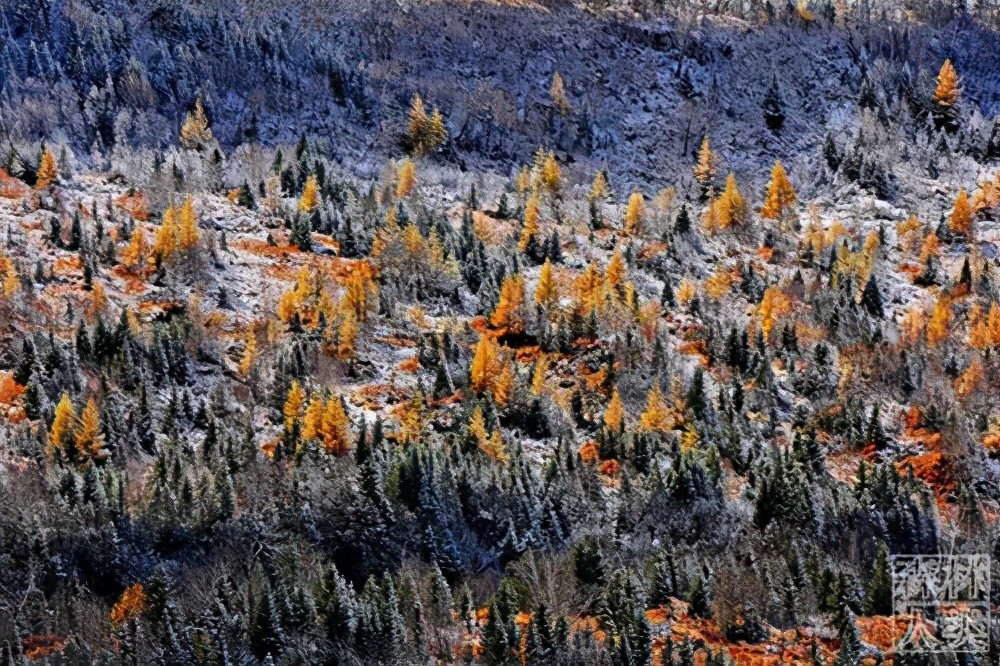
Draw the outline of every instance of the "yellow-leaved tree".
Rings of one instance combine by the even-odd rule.
[[[564,83],[562,78],[558,71],[554,70],[550,88],[550,96],[559,113],[563,115],[567,115],[572,112],[572,108],[566,93]]]
[[[590,201],[599,201],[607,197],[608,193],[608,184],[606,176],[603,170],[598,170],[595,175],[592,184],[588,197]]]
[[[64,455],[69,454],[71,448],[75,446],[75,436],[77,420],[76,413],[68,394],[64,392],[55,408],[53,420],[50,426],[47,452],[51,458],[58,452]]]
[[[196,99],[194,108],[187,114],[180,130],[180,142],[183,147],[189,149],[202,149],[213,141],[213,137],[201,98]]]
[[[502,364],[498,347],[489,336],[483,335],[478,341],[470,368],[470,385],[474,392],[482,393],[492,388],[501,370]]]
[[[396,197],[401,199],[407,197],[413,190],[417,181],[415,164],[412,159],[407,158],[403,160],[398,169],[397,176]]]
[[[712,186],[717,172],[717,157],[711,147],[710,139],[707,134],[704,137],[699,150],[698,160],[693,169],[694,176],[705,191]]]
[[[763,297],[757,309],[760,320],[762,332],[765,340],[770,339],[770,334],[775,324],[793,311],[793,302],[776,286],[772,285],[766,289]]]
[[[79,426],[75,435],[75,443],[77,455],[80,460],[100,458],[103,451],[103,438],[101,432],[101,428],[99,412],[95,399],[90,396],[80,416]]]
[[[192,196],[188,195],[180,209],[179,218],[178,240],[180,248],[185,249],[190,249],[196,246],[200,238]]]
[[[257,345],[256,334],[253,326],[251,324],[246,332],[244,349],[240,359],[239,370],[240,374],[245,377],[249,375],[254,365],[257,355]]]
[[[351,447],[350,423],[340,397],[334,396],[328,400],[324,409],[322,421],[322,439],[324,448],[327,453],[340,456],[349,452]]]
[[[640,233],[645,211],[645,201],[641,192],[636,191],[631,194],[627,204],[624,222],[624,230],[626,234],[633,235]]]
[[[939,105],[949,107],[954,107],[958,101],[961,93],[959,77],[950,59],[946,59],[940,68],[937,80],[937,85],[933,97],[935,102]]]
[[[144,229],[138,225],[132,232],[130,240],[121,257],[122,263],[125,267],[133,270],[141,268],[145,263],[150,251],[149,244]]]
[[[959,193],[954,204],[949,220],[949,228],[952,233],[964,236],[968,236],[972,230],[974,215],[974,211],[970,203],[968,195],[964,188],[960,188]]]
[[[502,328],[511,333],[523,332],[524,328],[523,314],[524,296],[524,280],[519,272],[505,277],[501,287],[499,301],[490,318],[490,324],[496,328]]]
[[[665,432],[671,429],[670,410],[660,388],[658,380],[654,380],[653,384],[647,396],[646,408],[640,416],[639,429],[646,431],[652,431]]]
[[[768,219],[779,220],[783,219],[797,200],[797,196],[788,179],[787,174],[781,162],[776,160],[772,169],[771,178],[764,204],[761,210],[761,216]]]
[[[946,297],[942,296],[937,301],[929,321],[928,320],[926,331],[928,344],[932,347],[935,347],[947,338],[949,334],[952,317],[952,311],[950,302]]]
[[[435,107],[429,117],[420,95],[415,94],[411,102],[408,125],[408,134],[413,153],[418,156],[429,154],[441,146],[447,139],[448,134],[441,112]]]
[[[623,289],[626,272],[626,267],[620,251],[616,248],[609,263],[605,276],[608,286],[615,291],[619,291]]]
[[[297,380],[293,380],[287,394],[285,402],[283,406],[283,413],[285,420],[285,425],[287,429],[291,429],[298,420],[302,418],[305,405],[306,397],[305,391]]]
[[[58,168],[56,158],[47,146],[43,151],[37,171],[35,188],[39,190],[44,189],[55,182],[58,176]]]
[[[169,207],[164,211],[160,227],[157,232],[152,252],[161,262],[166,260],[177,250],[179,243],[179,236],[176,218],[176,211],[173,207]]]
[[[536,304],[546,309],[552,309],[558,302],[559,298],[558,289],[553,275],[552,266],[548,257],[546,259],[540,271],[539,279],[534,294],[534,300]]]
[[[562,178],[560,168],[552,151],[543,154],[541,161],[540,176],[540,182],[544,188],[554,195],[558,194],[562,186]]]
[[[299,210],[306,213],[313,211],[319,203],[318,181],[315,174],[311,174],[307,177],[299,203]]]
[[[749,220],[749,206],[737,187],[734,174],[730,172],[727,177],[725,187],[714,203],[717,212],[718,226],[722,229],[728,229],[746,224]]]
[[[603,421],[608,430],[612,433],[617,434],[623,431],[625,414],[622,402],[617,388],[613,388],[611,398],[605,410],[603,417]]]
[[[539,231],[538,218],[539,220],[539,198],[537,192],[534,192],[526,203],[523,215],[523,223],[522,230],[518,245],[520,251],[525,252],[529,247],[533,238],[537,238]]]

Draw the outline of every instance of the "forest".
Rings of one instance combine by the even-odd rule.
[[[0,14],[0,666],[34,664],[735,666],[988,665],[1000,660],[1000,626],[988,619],[1000,582],[986,583],[983,646],[941,649],[951,607],[925,618],[899,606],[896,561],[909,556],[1000,556],[1000,12],[984,2],[601,0],[359,0],[352,2],[5,0]]]

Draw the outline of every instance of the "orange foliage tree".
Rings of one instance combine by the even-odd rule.
[[[974,211],[970,203],[968,195],[964,188],[961,188],[955,202],[949,220],[949,228],[951,232],[960,235],[967,236],[971,231],[974,218]]]
[[[135,583],[124,590],[121,596],[112,609],[109,617],[112,624],[117,627],[138,616],[145,609],[147,602],[147,596],[141,583]]]
[[[797,196],[788,179],[787,174],[781,162],[776,160],[772,169],[771,177],[764,205],[761,210],[761,216],[768,219],[778,220],[782,219],[788,211],[796,202]]]
[[[524,325],[522,313],[524,302],[524,280],[519,272],[504,278],[501,288],[499,301],[490,318],[490,323],[493,327],[505,329],[509,332],[520,332],[524,330]]]

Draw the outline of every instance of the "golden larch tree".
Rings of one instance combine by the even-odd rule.
[[[775,324],[793,311],[793,303],[778,287],[772,285],[766,289],[763,297],[757,309],[760,320],[762,332],[765,340],[770,339],[770,334]]]
[[[545,153],[541,164],[540,175],[540,180],[543,187],[554,195],[559,193],[562,185],[562,180],[561,171],[553,152],[550,151]]]
[[[603,170],[598,170],[594,177],[588,197],[590,201],[598,201],[607,197],[608,193],[608,184],[606,176]]]
[[[592,261],[583,273],[577,277],[574,284],[577,294],[577,302],[578,308],[583,314],[588,315],[592,312],[600,309],[603,303],[606,285],[604,278]]]
[[[403,160],[398,169],[397,176],[396,197],[401,199],[407,197],[413,190],[417,182],[415,162],[408,158]]]
[[[492,396],[495,403],[499,406],[505,406],[513,393],[515,375],[513,362],[507,360],[502,362],[501,370],[494,380],[492,387]]]
[[[788,178],[785,170],[781,162],[776,160],[772,169],[771,178],[764,204],[761,210],[761,216],[768,219],[778,220],[782,219],[786,213],[796,202],[797,196]]]
[[[643,220],[645,213],[645,201],[641,192],[635,191],[630,196],[627,204],[624,222],[624,230],[626,234],[633,235],[638,234],[641,230]]]
[[[319,199],[318,182],[315,174],[310,174],[306,180],[301,197],[299,201],[299,210],[305,213],[309,213],[315,209],[319,203]]]
[[[926,331],[928,344],[932,347],[936,347],[940,343],[948,337],[952,318],[952,311],[950,303],[946,297],[940,297],[937,301],[927,326]]]
[[[490,318],[490,324],[496,328],[502,328],[512,333],[521,332],[524,328],[522,313],[524,302],[524,280],[520,272],[506,276],[501,286],[499,301]]]
[[[482,393],[492,387],[501,368],[500,354],[496,344],[487,336],[483,334],[478,341],[470,368],[470,385],[474,392]]]
[[[194,109],[187,114],[180,131],[180,142],[183,147],[189,149],[200,149],[213,141],[213,137],[201,99],[197,97]]]
[[[970,203],[968,195],[964,188],[961,188],[954,204],[949,220],[949,228],[952,233],[959,235],[968,236],[972,229],[974,217],[974,211]]]
[[[724,190],[715,202],[719,228],[726,229],[746,224],[749,220],[749,208],[745,199],[740,192],[737,186],[734,173],[730,172],[727,177]]]
[[[74,445],[74,437],[76,429],[77,419],[76,413],[68,394],[64,392],[54,411],[54,417],[49,430],[49,451],[51,456],[56,450],[66,453],[70,446]]]
[[[144,229],[138,225],[132,232],[130,240],[121,257],[123,265],[128,268],[140,268],[145,262],[149,254],[150,250],[149,244]]]
[[[293,380],[287,394],[285,402],[283,406],[283,412],[286,428],[291,429],[298,420],[302,417],[306,399],[306,394],[298,380]]]
[[[467,427],[468,433],[476,442],[479,447],[483,446],[489,436],[485,423],[485,419],[481,407],[477,404],[473,410]]]
[[[961,94],[960,81],[959,77],[950,59],[946,59],[940,69],[937,79],[937,85],[933,97],[935,102],[939,105],[948,107],[952,107],[956,105]]]
[[[614,433],[620,433],[623,429],[625,415],[623,405],[617,388],[613,388],[611,398],[605,410],[603,417],[603,421],[608,430]]]
[[[55,182],[58,176],[58,167],[56,159],[52,152],[46,147],[43,152],[40,161],[36,176],[36,182],[35,187],[39,190],[44,189]]]
[[[141,583],[135,583],[125,589],[119,599],[112,608],[110,612],[109,618],[113,627],[118,627],[133,619],[143,612],[147,603],[147,596]]]
[[[506,462],[509,458],[507,454],[503,443],[501,434],[499,428],[494,430],[489,439],[480,446],[483,452],[492,459],[501,462]]]
[[[639,426],[640,430],[665,432],[671,429],[670,417],[670,410],[660,388],[658,380],[654,380],[653,384],[647,396],[646,407],[640,417]]]
[[[239,372],[244,377],[248,376],[252,369],[257,356],[257,347],[256,332],[251,324],[246,332],[244,349],[239,364]]]
[[[174,253],[178,246],[178,230],[176,220],[176,212],[173,207],[169,207],[164,211],[160,227],[157,232],[154,245],[152,250],[153,254],[159,257],[161,261],[168,259]]]
[[[536,191],[530,197],[524,209],[522,230],[518,245],[519,250],[523,252],[527,250],[530,244],[532,237],[536,237],[539,232],[539,227],[538,223],[539,215],[539,198]]]
[[[90,458],[99,458],[102,452],[103,444],[99,412],[95,399],[90,396],[80,416],[79,426],[75,435],[75,444],[78,457],[82,460]]]
[[[559,299],[558,289],[553,274],[552,266],[548,257],[541,267],[539,278],[534,295],[535,304],[547,309],[554,307],[557,303]]]
[[[704,137],[699,150],[698,160],[693,170],[694,175],[697,181],[705,188],[709,187],[716,177],[717,171],[717,157],[711,147],[710,139],[707,134]]]
[[[620,290],[624,284],[626,273],[626,267],[620,251],[616,249],[612,256],[605,274],[605,277],[608,285],[611,289]]]
[[[356,349],[358,330],[357,320],[352,309],[346,309],[337,333],[337,357],[342,360],[346,360],[354,356]]]
[[[327,401],[322,418],[322,439],[325,452],[335,455],[345,455],[351,449],[351,437],[349,420],[340,397],[334,396]]]
[[[550,96],[553,103],[561,115],[567,115],[572,112],[572,108],[566,93],[564,83],[562,78],[558,71],[554,71],[550,87]]]
[[[196,246],[200,238],[197,223],[197,219],[192,196],[188,194],[179,212],[179,225],[178,236],[179,244],[182,249],[190,249]]]
[[[320,395],[314,394],[310,399],[304,413],[301,435],[304,440],[312,440],[320,437],[322,433],[322,429],[324,412],[324,401]]]

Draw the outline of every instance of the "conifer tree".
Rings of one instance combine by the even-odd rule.
[[[397,178],[396,197],[400,199],[407,197],[413,190],[417,181],[415,163],[407,157],[400,165],[397,172]]]
[[[541,268],[537,285],[534,294],[534,300],[537,305],[546,309],[552,309],[558,302],[559,296],[558,289],[553,276],[551,261],[547,257]]]
[[[90,396],[81,414],[79,425],[75,437],[75,443],[77,455],[80,460],[85,460],[99,457],[101,453],[103,444],[99,414],[96,401]]]
[[[57,180],[58,176],[58,167],[55,156],[47,147],[43,150],[39,166],[36,173],[35,188],[39,190],[47,188]]]
[[[173,207],[169,207],[164,211],[160,227],[158,230],[152,252],[155,257],[161,262],[165,261],[171,257],[178,247],[178,230],[176,220],[176,212]]]
[[[315,174],[310,174],[306,180],[299,203],[299,210],[304,213],[310,213],[319,205],[319,191],[317,179]]]
[[[964,188],[961,188],[954,204],[949,220],[949,229],[954,234],[962,236],[967,236],[971,233],[975,213],[970,203],[968,195]]]
[[[528,200],[524,209],[522,230],[518,245],[518,249],[522,252],[529,252],[536,240],[539,232],[538,220],[539,216],[539,201],[537,191]]]
[[[49,430],[49,454],[53,455],[57,451],[65,455],[69,453],[74,444],[77,418],[76,413],[68,394],[64,392],[55,408],[54,417]]]
[[[200,97],[195,100],[194,108],[187,114],[180,130],[180,143],[184,148],[201,150],[213,142],[214,138],[209,126],[209,122]]]
[[[327,401],[324,409],[322,421],[322,436],[324,449],[331,454],[339,456],[345,455],[350,451],[351,443],[351,436],[349,426],[349,420],[343,406],[341,398],[334,396]]]
[[[934,107],[934,118],[936,126],[950,132],[957,130],[959,125],[959,101],[961,93],[960,79],[950,59],[946,59],[942,65],[937,78],[937,85],[933,95]]]
[[[640,233],[645,212],[645,204],[643,196],[641,192],[635,191],[630,196],[627,206],[624,221],[624,230],[627,235],[634,235]]]
[[[553,103],[561,115],[568,115],[573,111],[566,93],[562,77],[559,72],[554,70],[550,88],[550,96]]]
[[[777,80],[776,73],[772,77],[772,81],[763,101],[763,114],[767,127],[774,132],[780,131],[785,120],[784,103]]]
[[[782,219],[788,210],[795,204],[797,196],[788,179],[787,174],[780,160],[776,160],[772,169],[771,177],[764,205],[761,211],[761,216],[768,219],[778,220]]]
[[[663,395],[659,385],[659,381],[655,380],[647,396],[646,406],[644,412],[640,415],[639,426],[640,430],[665,432],[671,429],[671,424],[669,420],[669,408]]]
[[[699,150],[698,160],[693,170],[696,179],[702,187],[703,194],[707,193],[714,183],[717,171],[717,158],[711,147],[710,139],[707,134],[704,137]]]
[[[256,360],[257,350],[257,344],[256,335],[253,325],[248,327],[245,338],[245,343],[239,366],[239,372],[243,377],[247,377],[250,373]]]
[[[293,426],[303,415],[303,409],[305,405],[306,395],[298,380],[293,380],[289,390],[282,410],[285,420],[286,429],[290,430]]]
[[[734,174],[730,172],[727,177],[725,188],[721,194],[710,207],[715,211],[718,227],[722,229],[727,229],[745,225],[749,220],[749,206],[737,187]]]
[[[874,275],[867,282],[862,293],[861,304],[872,316],[878,319],[882,319],[884,314],[881,295]]]
[[[524,327],[522,312],[524,301],[524,280],[519,272],[505,277],[501,287],[499,301],[490,318],[490,323],[493,327],[514,333],[523,331]]]
[[[180,248],[185,249],[190,249],[196,246],[199,240],[200,236],[198,229],[192,196],[188,195],[185,200],[179,212],[179,218],[178,240]]]
[[[624,424],[624,409],[617,388],[613,388],[611,398],[605,410],[603,417],[603,421],[605,425],[611,433],[618,434],[623,430]]]
[[[482,335],[478,341],[470,368],[470,383],[474,392],[481,393],[491,388],[501,368],[501,362],[497,346],[488,336]]]

